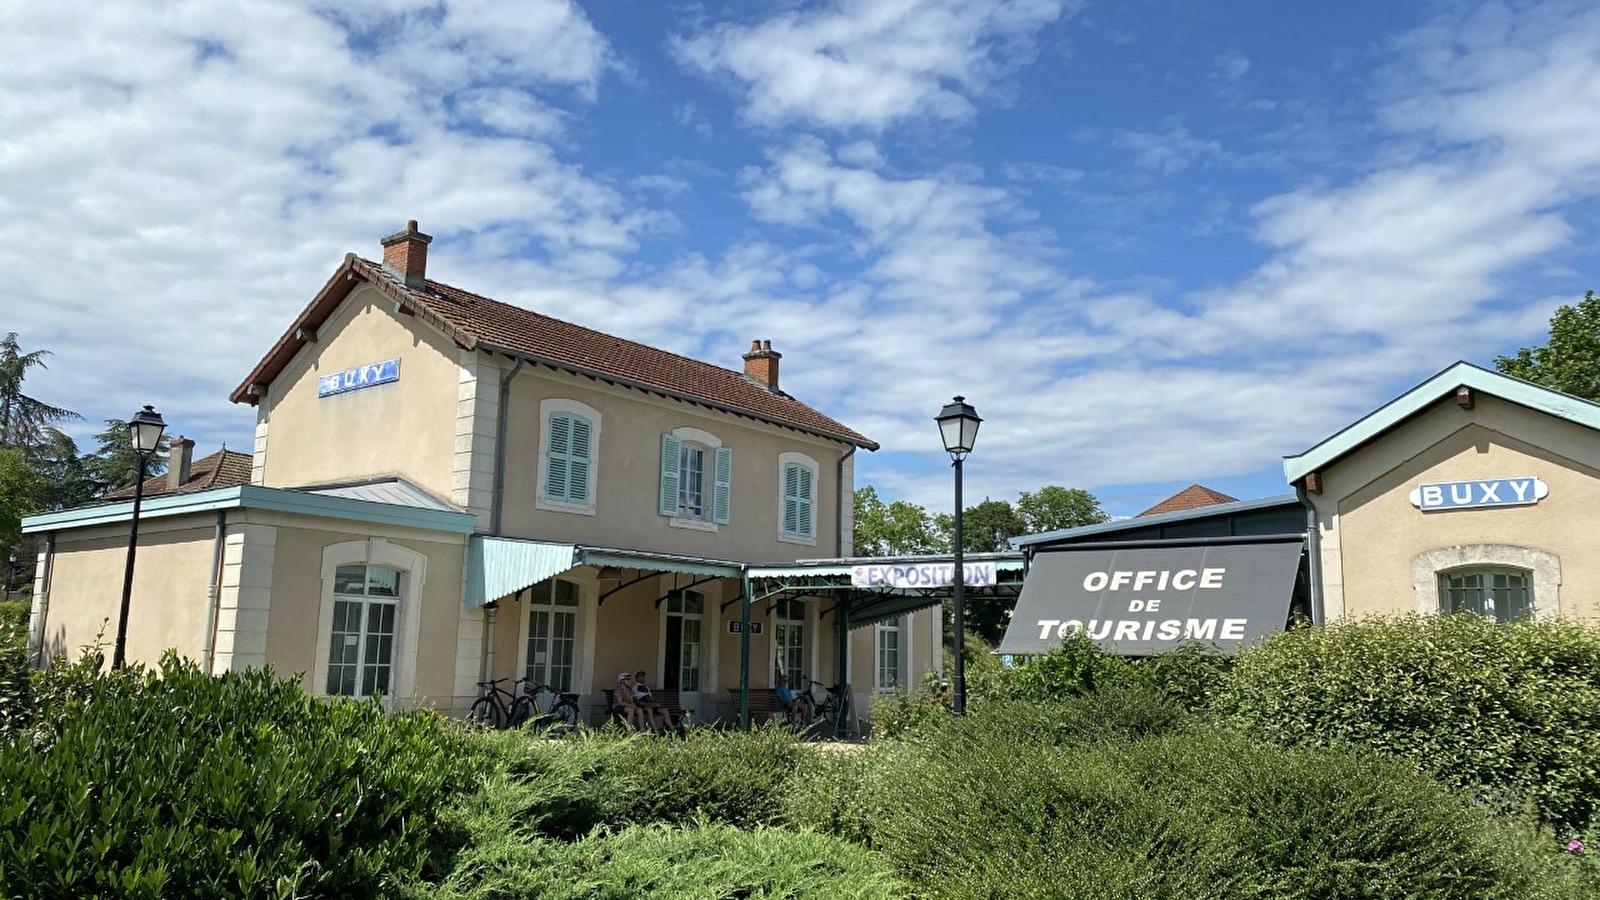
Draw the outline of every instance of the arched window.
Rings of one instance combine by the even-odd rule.
[[[317,648],[311,675],[313,692],[345,697],[380,697],[405,705],[413,699],[417,648],[421,616],[418,608],[426,576],[427,557],[379,537],[324,546],[322,557],[322,591]]]
[[[1533,617],[1534,604],[1532,572],[1526,570],[1491,567],[1480,567],[1442,572],[1439,576],[1439,593],[1442,613],[1471,612],[1491,617],[1500,623],[1528,620]]]
[[[352,564],[337,566],[333,591],[333,617],[326,683],[328,694],[358,697],[386,696],[392,693],[392,682],[400,573],[389,567]]]

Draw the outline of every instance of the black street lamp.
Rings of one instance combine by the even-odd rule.
[[[129,420],[128,426],[132,448],[135,454],[136,481],[129,542],[113,661],[113,669],[122,669],[125,664],[127,630],[137,544],[139,519],[147,457],[157,449],[166,423],[151,405],[146,405]]]
[[[963,557],[963,509],[962,486],[963,461],[972,450],[981,420],[973,407],[966,403],[964,397],[957,395],[936,417],[945,449],[953,459],[955,496],[954,521],[954,560],[953,585],[954,643],[953,703],[955,714],[965,714],[966,688],[964,673],[964,619],[963,596],[964,580]]]

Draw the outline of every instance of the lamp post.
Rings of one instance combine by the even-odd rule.
[[[953,459],[955,496],[953,553],[954,557],[953,589],[954,642],[953,705],[956,715],[965,714],[966,688],[964,673],[964,617],[963,598],[964,580],[963,557],[963,510],[962,487],[963,461],[972,450],[981,420],[973,407],[966,403],[964,397],[957,394],[936,418],[945,449]]]
[[[129,541],[113,661],[113,669],[122,669],[125,664],[127,630],[138,535],[138,527],[147,457],[157,449],[166,423],[151,405],[146,405],[128,421],[131,445],[135,455],[136,480]]]

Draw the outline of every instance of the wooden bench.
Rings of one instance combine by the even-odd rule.
[[[749,711],[752,721],[758,721],[761,717],[774,718],[786,718],[787,712],[777,699],[772,688],[749,688]],[[738,718],[740,692],[739,688],[728,688],[728,692],[732,700],[732,707],[734,719]]]
[[[675,726],[682,727],[684,719],[684,710],[680,704],[680,692],[675,689],[659,689],[651,688],[651,697],[659,706],[667,712]],[[626,715],[618,710],[614,696],[614,689],[603,689],[607,714],[607,721],[619,721],[627,725]],[[651,722],[660,721],[657,717],[651,716]]]

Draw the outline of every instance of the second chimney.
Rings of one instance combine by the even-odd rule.
[[[779,388],[779,362],[782,355],[772,350],[771,341],[753,340],[751,350],[743,356],[745,376],[770,391],[777,392]]]
[[[169,453],[166,491],[173,492],[179,490],[191,477],[193,441],[180,435],[169,442]]]
[[[401,276],[408,287],[421,290],[425,285],[426,277],[427,247],[433,237],[419,232],[417,220],[409,220],[406,229],[386,237],[381,240],[384,251],[384,267]]]

